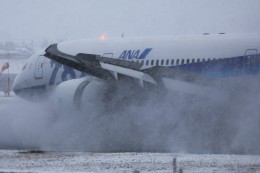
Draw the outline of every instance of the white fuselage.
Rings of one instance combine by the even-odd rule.
[[[133,55],[136,51],[140,51],[139,55],[146,49],[153,48],[151,50],[145,59],[139,59],[134,56],[125,55],[125,60],[132,61],[144,61],[144,65],[143,68],[148,68],[156,65],[156,61],[159,60],[159,65],[166,66],[166,60],[169,59],[169,61],[173,59],[175,60],[173,64],[169,63],[168,66],[178,65],[175,63],[178,58],[181,62],[182,58],[186,64],[187,59],[203,60],[225,58],[240,56],[244,55],[246,50],[251,49],[256,49],[260,50],[260,34],[245,34],[237,35],[219,34],[217,35],[205,35],[197,36],[199,35],[181,36],[167,36],[156,38],[125,38],[106,40],[77,40],[58,44],[58,49],[63,52],[71,55],[75,55],[79,53],[95,54],[118,59],[118,58],[122,58],[121,54],[125,51],[131,51]],[[150,64],[152,60],[154,60],[154,65]],[[160,64],[162,60],[164,60],[164,65]],[[148,65],[145,64],[148,60]]]
[[[78,53],[93,54],[103,56],[108,58],[121,59],[128,61],[135,61],[142,62],[143,64],[141,69],[147,69],[154,66],[166,66],[173,67],[188,64],[194,64],[205,61],[211,61],[221,59],[244,56],[247,54],[252,54],[257,55],[260,48],[260,34],[216,34],[214,35],[201,35],[179,36],[168,36],[153,38],[124,38],[100,40],[99,39],[79,40],[64,42],[58,44],[58,50],[69,55],[77,55]],[[25,90],[31,88],[51,89],[61,82],[71,79],[78,78],[88,75],[44,57],[45,51],[39,51],[29,59],[21,72],[17,77],[13,86],[14,90]]]

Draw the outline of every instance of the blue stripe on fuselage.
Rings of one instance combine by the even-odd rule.
[[[149,54],[152,49],[153,48],[149,48],[145,49],[141,55],[140,55],[138,59],[145,59],[148,54]]]
[[[180,70],[187,71],[204,75],[206,76],[219,78],[224,77],[235,76],[251,74],[255,74],[260,73],[260,55],[252,55],[255,56],[253,63],[247,63],[244,56],[235,57],[231,58],[227,58],[215,60],[206,61],[202,62],[192,63],[174,66],[173,68],[179,69]]]

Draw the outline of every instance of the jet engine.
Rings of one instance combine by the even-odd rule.
[[[97,105],[101,106],[103,102],[108,88],[106,84],[105,85],[106,81],[98,79],[99,78],[89,77],[84,77],[86,78],[75,79],[66,81],[59,84],[55,89],[52,94],[51,99],[51,103],[54,107],[64,111],[73,109],[80,109],[84,106],[92,107]]]
[[[93,77],[84,77],[86,78],[75,79],[66,81],[61,83],[56,87],[51,95],[51,103],[58,111],[81,110],[83,109],[87,111],[95,109],[101,110],[108,110],[110,111],[118,109],[124,109],[124,106],[133,105],[139,105],[139,106],[145,102],[151,94],[156,94],[155,90],[149,87],[146,88],[146,90],[139,85],[131,79],[115,80],[104,80]]]

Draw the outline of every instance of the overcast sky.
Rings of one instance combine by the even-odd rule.
[[[123,31],[126,36],[142,36],[179,34],[196,33],[200,34],[206,32],[214,33],[223,32],[231,33],[252,32],[260,32],[260,0],[0,0],[0,40],[64,40],[93,37],[97,37],[101,34],[106,34],[110,37],[120,37]]]

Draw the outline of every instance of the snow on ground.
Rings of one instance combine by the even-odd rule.
[[[260,172],[260,156],[238,155],[197,155],[185,154],[163,153],[99,153],[77,152],[57,152],[35,153],[6,150],[0,150],[0,172],[13,172],[17,171],[34,172],[108,172],[122,172],[124,173],[137,171],[144,172],[148,172],[169,173],[173,172],[173,158],[177,158],[177,169],[182,168],[184,173],[207,173],[211,172],[220,173],[234,172],[239,173],[255,173]]]
[[[162,173],[173,173],[173,159],[177,158],[177,170],[181,168],[184,173],[208,173],[212,172],[217,173],[225,173],[229,172],[234,173],[260,173],[260,156],[244,155],[222,155],[188,154],[162,153],[102,153],[80,152],[54,152],[34,153],[18,150],[0,150],[0,172],[89,172],[130,173],[135,171],[139,171],[143,173],[151,172]],[[12,93],[10,97],[5,97],[0,94],[0,110],[5,107],[6,104],[23,104],[23,102]]]

